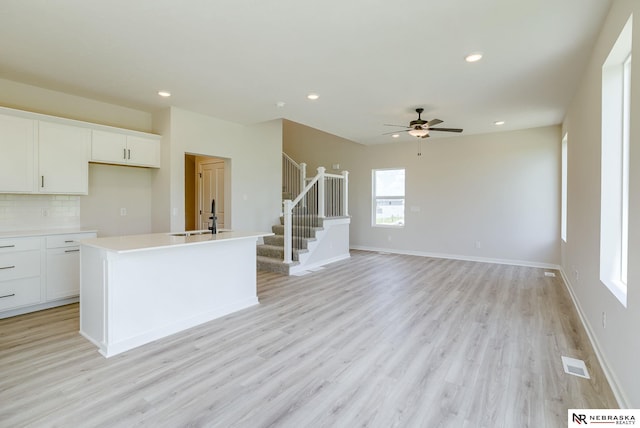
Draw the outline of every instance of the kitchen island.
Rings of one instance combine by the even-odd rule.
[[[258,304],[256,284],[256,240],[272,233],[226,231],[215,234],[208,233],[152,234],[88,239],[81,242],[80,313],[80,334],[96,345],[103,356],[109,357],[183,330],[245,308]]]

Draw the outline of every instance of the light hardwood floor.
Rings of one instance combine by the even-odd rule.
[[[259,305],[108,359],[78,334],[78,305],[71,305],[0,321],[0,426],[117,427],[450,427],[566,427],[567,408],[616,408],[616,403],[560,278],[544,277],[544,269],[353,251],[352,258],[303,277],[286,277],[270,273],[258,273]],[[588,380],[564,374],[560,355],[586,360],[592,378]]]

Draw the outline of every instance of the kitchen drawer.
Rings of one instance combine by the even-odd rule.
[[[46,237],[46,248],[58,248],[67,247],[78,246],[81,239],[95,238],[96,234],[92,232],[90,233],[81,233],[58,235],[51,235]]]
[[[36,304],[41,301],[40,288],[40,277],[33,277],[0,282],[0,311],[6,310],[22,306]]]
[[[23,238],[4,238],[0,239],[0,254],[19,251],[40,250],[41,241],[41,237],[27,237]]]
[[[41,252],[39,251],[23,251],[11,253],[0,254],[0,281],[12,280],[13,279],[40,276]]]

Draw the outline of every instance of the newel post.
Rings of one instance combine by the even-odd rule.
[[[306,186],[306,167],[307,167],[306,163],[301,163],[299,164],[300,168],[300,178],[299,176],[300,185],[299,189],[300,189],[298,193],[301,193]]]
[[[292,263],[292,208],[293,208],[291,200],[283,200],[283,212],[284,234],[284,252],[283,263]]]
[[[318,179],[318,214],[317,212],[319,218],[325,218],[325,171],[326,171],[325,167],[318,167],[317,170],[319,178]]]
[[[342,215],[347,216],[349,216],[348,205],[348,176],[349,172],[348,171],[344,171],[342,172],[343,178],[343,209],[344,211]]]

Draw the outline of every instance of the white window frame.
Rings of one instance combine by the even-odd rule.
[[[389,228],[403,228],[406,222],[406,168],[378,168],[372,170],[372,227]],[[376,195],[376,172],[381,171],[393,171],[391,170],[399,171],[403,171],[405,175],[405,179],[403,185],[403,196]],[[404,220],[402,224],[377,224],[377,199],[393,199],[402,200],[405,202],[404,206],[403,215]]]
[[[602,113],[601,190],[600,259],[600,280],[625,307],[627,306],[628,231],[629,165],[629,145],[631,113],[631,104],[630,100],[632,59],[631,54],[632,28],[632,17],[630,17],[613,47],[602,68]]]

